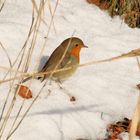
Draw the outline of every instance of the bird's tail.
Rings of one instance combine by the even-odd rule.
[[[23,83],[29,80],[34,79],[41,80],[41,82],[43,82],[45,78],[42,79],[42,77],[33,78],[31,75],[30,77],[28,77],[22,80],[22,84]]]
[[[34,79],[41,80],[42,83],[46,77],[45,76],[43,77],[39,76],[41,77],[34,77],[30,76],[22,80],[22,84],[23,83],[31,79]]]

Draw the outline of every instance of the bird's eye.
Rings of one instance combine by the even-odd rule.
[[[76,45],[76,47],[80,45],[76,44],[75,47]]]

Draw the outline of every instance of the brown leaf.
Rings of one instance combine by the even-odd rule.
[[[26,86],[22,85],[19,85],[17,89],[18,94],[17,92],[17,94],[21,97],[25,99],[29,99],[32,98],[32,93],[30,89]]]
[[[76,99],[73,95],[70,99],[71,103],[72,102],[76,101]]]
[[[138,83],[137,88],[140,89],[140,84],[139,85]]]
[[[91,3],[96,5],[97,6],[101,9],[105,10],[109,8],[110,6],[109,2],[106,1],[100,2],[100,0],[87,0],[88,3]]]

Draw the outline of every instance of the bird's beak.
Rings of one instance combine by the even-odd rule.
[[[88,48],[88,46],[84,45],[84,48]]]

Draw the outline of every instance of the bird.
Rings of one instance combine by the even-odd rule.
[[[47,77],[52,76],[50,77],[54,80],[63,81],[67,79],[72,76],[75,72],[77,68],[79,63],[80,63],[80,52],[82,48],[87,48],[87,47],[80,38],[76,37],[72,37],[65,39],[53,52],[42,68],[39,72],[39,73],[46,72],[50,72],[49,74],[46,74],[39,77],[36,79],[43,79],[40,81],[44,81]],[[67,69],[63,71],[54,72],[52,75],[51,74],[51,73],[54,69],[57,70],[65,68],[68,68],[71,67],[70,69]],[[22,82],[22,83],[32,78],[33,77],[26,77]]]

